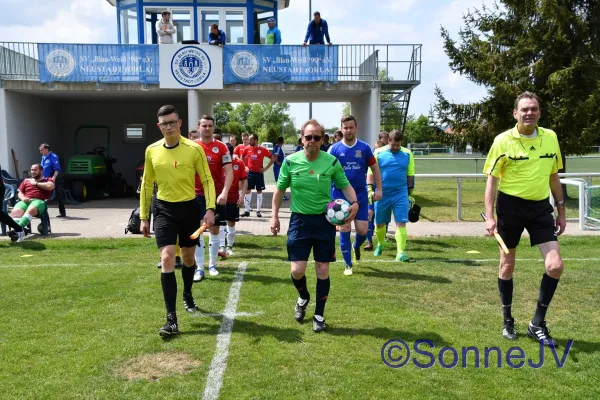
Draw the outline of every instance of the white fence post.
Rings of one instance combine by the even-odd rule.
[[[460,222],[462,219],[462,179],[461,177],[457,177],[457,217]]]

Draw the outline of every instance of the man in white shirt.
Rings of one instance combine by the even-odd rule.
[[[170,11],[166,10],[162,12],[162,19],[156,22],[156,32],[158,36],[158,44],[173,44],[173,35],[176,31],[175,27],[170,19],[171,15]]]

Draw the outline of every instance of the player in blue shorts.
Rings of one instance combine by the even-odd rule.
[[[355,260],[359,262],[360,258],[361,245],[365,242],[368,229],[368,202],[367,179],[367,169],[371,167],[376,184],[376,190],[373,197],[375,201],[380,200],[382,196],[381,174],[370,146],[366,142],[356,139],[357,125],[356,119],[350,115],[341,118],[341,129],[344,136],[342,140],[332,145],[329,150],[330,154],[337,158],[342,166],[349,181],[356,193],[359,204],[359,210],[354,221],[356,233],[355,242],[351,245],[351,224],[347,223],[340,228],[340,246],[346,266],[344,275],[352,275],[352,259],[351,246],[354,250]],[[345,198],[341,190],[332,185],[332,195],[333,199]]]
[[[383,185],[383,196],[380,200],[375,202],[375,228],[378,244],[374,252],[374,256],[381,256],[385,246],[386,224],[390,224],[392,211],[396,225],[396,231],[395,235],[397,246],[396,260],[401,262],[410,261],[405,252],[407,237],[406,225],[410,206],[411,197],[414,186],[414,159],[411,151],[401,146],[403,138],[402,132],[395,130],[390,133],[390,140],[388,145],[375,151],[375,156],[380,169]]]

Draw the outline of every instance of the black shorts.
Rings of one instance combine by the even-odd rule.
[[[311,250],[312,248],[314,260],[318,262],[335,262],[336,258],[335,254],[336,248],[335,244],[336,232],[335,226],[329,223],[326,219],[325,214],[313,215],[306,215],[293,212],[290,218],[287,243],[288,261],[308,261]]]
[[[190,237],[200,226],[201,219],[199,209],[195,199],[189,201],[172,203],[157,199],[154,208],[154,232],[158,248],[170,245],[174,245],[178,243],[180,247],[195,247],[198,243],[198,239],[190,239]]]
[[[264,174],[259,172],[248,172],[248,185],[247,189],[250,190],[254,189],[258,191],[261,191],[265,189],[264,176]]]
[[[216,205],[215,220],[215,225],[224,226],[226,225],[226,216],[227,210],[225,205]],[[206,212],[206,200],[204,196],[197,195],[196,198],[199,206],[200,212],[200,217],[201,221],[204,217]]]
[[[527,200],[517,197],[509,195],[499,191],[496,208],[497,214],[497,229],[500,235],[509,249],[516,248],[519,242],[524,229],[527,229],[530,236],[530,244],[533,246],[548,242],[557,241],[556,228],[553,214],[554,210],[548,198],[540,201]]]
[[[237,204],[238,203],[227,203],[226,206],[226,220],[229,222],[238,222],[240,219],[240,210]]]

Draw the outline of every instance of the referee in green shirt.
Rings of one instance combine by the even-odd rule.
[[[303,124],[301,130],[304,149],[288,156],[282,164],[272,205],[271,230],[274,235],[279,234],[280,226],[278,215],[283,197],[287,188],[292,191],[291,208],[292,214],[290,219],[287,244],[288,258],[291,263],[291,278],[299,294],[295,307],[295,319],[299,322],[303,322],[310,297],[306,283],[305,273],[311,249],[314,257],[317,278],[316,293],[317,298],[313,320],[313,331],[318,332],[325,330],[324,309],[330,288],[329,263],[335,261],[335,247],[336,229],[325,217],[327,205],[331,200],[331,192],[332,182],[340,189],[351,204],[349,217],[346,222],[352,222],[359,208],[355,191],[350,184],[340,163],[334,156],[320,150],[321,142],[324,136],[324,130],[316,120],[312,119]]]
[[[509,250],[509,255],[500,250],[500,263],[498,284],[504,317],[503,337],[514,341],[517,337],[511,310],[516,248],[524,228],[529,232],[531,246],[538,245],[543,257],[545,266],[545,272],[542,278],[536,310],[527,330],[529,336],[546,345],[556,344],[549,334],[545,319],[547,309],[557,287],[564,265],[560,255],[557,236],[564,232],[566,224],[564,201],[558,170],[562,169],[562,159],[556,133],[537,125],[541,114],[539,97],[532,92],[525,92],[517,96],[514,106],[513,114],[517,122],[516,126],[496,137],[488,155],[483,172],[489,175],[485,193],[486,219],[485,228],[492,236],[496,228]],[[554,197],[558,212],[558,216],[555,222],[553,215],[554,210],[549,201],[550,190]],[[498,191],[496,207],[497,219],[494,219],[494,203],[497,185]]]

